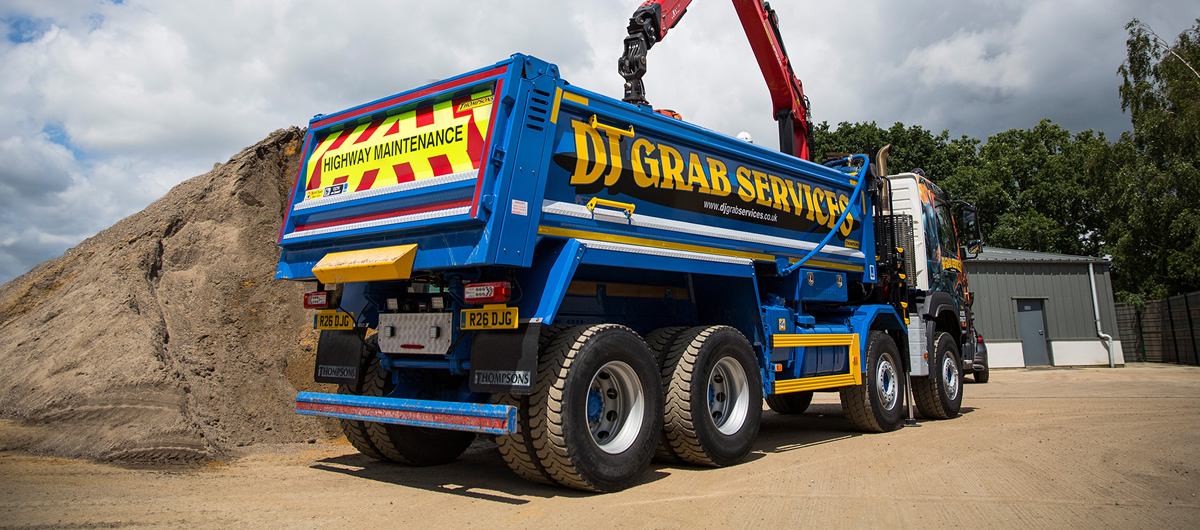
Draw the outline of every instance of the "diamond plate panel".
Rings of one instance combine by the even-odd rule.
[[[429,354],[444,355],[450,350],[453,312],[442,312],[440,313],[387,313],[379,315],[378,344],[381,351],[385,353]]]

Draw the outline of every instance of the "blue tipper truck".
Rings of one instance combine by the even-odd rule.
[[[861,154],[816,164],[570,85],[550,63],[519,54],[491,66],[311,121],[297,180],[279,238],[281,253],[276,278],[318,282],[303,299],[320,331],[314,380],[339,385],[338,394],[299,393],[296,412],[338,418],[350,443],[370,458],[429,466],[454,461],[480,433],[494,436],[504,460],[523,479],[593,491],[617,491],[636,483],[653,458],[709,466],[735,465],[749,455],[765,403],[781,414],[804,413],[815,391],[838,391],[849,422],[867,432],[891,431],[912,415],[912,403],[928,418],[957,416],[962,398],[962,375],[971,369],[974,341],[959,239],[979,245],[972,207],[957,208],[925,177],[910,173],[886,177]]]

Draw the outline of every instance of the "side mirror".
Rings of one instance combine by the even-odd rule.
[[[982,251],[983,243],[981,232],[977,217],[977,212],[974,206],[963,202],[963,213],[962,218],[965,231],[968,237],[964,251],[964,256],[968,259],[975,258]]]

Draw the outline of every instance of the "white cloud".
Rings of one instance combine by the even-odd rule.
[[[615,71],[627,20],[641,0],[566,2],[554,0],[512,0],[491,2],[223,0],[199,3],[158,0],[9,0],[0,7],[0,22],[9,39],[0,41],[0,161],[0,215],[0,282],[10,279],[145,205],[183,179],[196,175],[279,127],[304,124],[315,113],[329,113],[502,60],[516,51],[558,64],[565,79],[577,85],[619,99],[623,81]],[[1194,6],[1181,0],[1009,0],[981,2],[863,0],[850,2],[774,2],[794,68],[804,82],[817,121],[875,121],[886,127],[895,121],[980,136],[1050,118],[1071,129],[1098,128],[1115,134],[1128,125],[1118,106],[1115,71],[1124,57],[1124,23],[1136,15],[1164,35],[1176,35],[1194,19]],[[645,80],[651,103],[681,112],[690,121],[729,134],[749,130],[759,144],[776,146],[777,134],[765,85],[730,2],[696,1],[678,26],[650,52],[650,71]]]

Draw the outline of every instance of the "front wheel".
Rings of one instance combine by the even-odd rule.
[[[931,366],[930,376],[913,378],[913,390],[916,407],[924,417],[934,419],[947,419],[955,417],[959,414],[962,401],[962,375],[958,351],[955,341],[948,333],[940,332],[935,338],[936,366]]]
[[[893,339],[883,331],[871,331],[868,337],[865,379],[861,385],[843,387],[839,389],[842,405],[847,417],[856,428],[866,432],[885,432],[894,430],[900,426],[904,418],[903,414],[904,378],[903,367],[900,363],[898,349]]]

